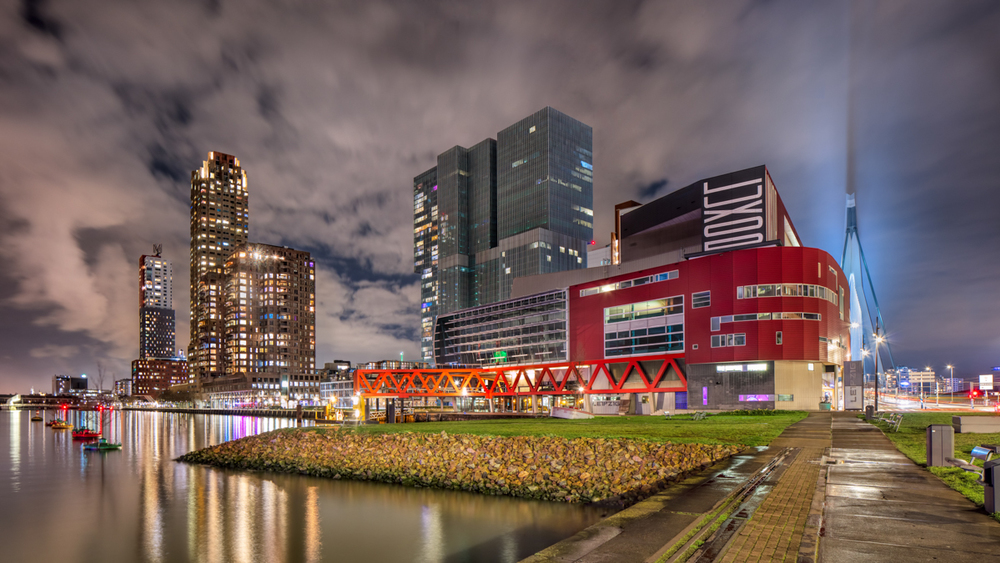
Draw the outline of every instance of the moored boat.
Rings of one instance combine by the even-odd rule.
[[[97,441],[84,444],[84,449],[90,451],[106,451],[119,450],[122,448],[122,444],[118,443],[110,443],[105,438],[101,438]]]
[[[71,430],[74,426],[74,425],[65,421],[58,421],[51,424],[51,428],[55,430]]]
[[[82,428],[78,430],[74,430],[72,434],[74,440],[88,440],[100,438],[100,434],[99,432],[89,428]]]
[[[39,421],[43,421],[43,418],[40,412],[36,411],[31,417],[30,419],[32,422]]]

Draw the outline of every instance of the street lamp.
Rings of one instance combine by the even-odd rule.
[[[953,365],[948,365],[946,366],[950,371],[950,377],[952,384],[954,379],[953,376]],[[939,404],[939,396],[938,398],[939,393],[937,391],[936,393],[936,404],[940,405]]]
[[[875,411],[878,412],[878,393],[879,375],[878,371],[879,367],[878,357],[879,345],[883,342],[883,338],[880,334],[880,323],[878,319],[876,322],[876,330],[874,335],[876,343],[875,350],[875,373],[876,377],[875,396]],[[897,386],[898,384],[898,376],[897,378]]]
[[[862,367],[863,371],[865,371],[865,367],[864,358],[867,358],[870,354],[869,350],[865,348],[861,348],[861,353],[863,357],[862,363]],[[876,373],[876,379],[874,389],[877,398],[878,384],[877,377],[877,371]],[[865,379],[867,379],[867,372],[865,372]],[[877,399],[876,397],[876,406],[877,404]],[[877,405],[876,408],[877,411]]]
[[[924,383],[922,378],[921,385],[921,406],[923,409],[924,401]],[[927,373],[931,372],[931,368],[932,367],[928,366],[925,368]],[[935,382],[937,381],[936,374],[935,375]]]

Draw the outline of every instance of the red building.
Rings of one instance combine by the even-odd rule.
[[[186,360],[180,359],[141,359],[132,361],[132,395],[147,395],[155,398],[174,385],[188,384],[188,365]]]

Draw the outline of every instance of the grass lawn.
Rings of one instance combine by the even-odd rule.
[[[788,411],[772,415],[737,416],[713,415],[699,421],[693,421],[689,415],[677,416],[667,421],[663,416],[635,416],[601,417],[583,420],[569,420],[553,418],[414,423],[369,425],[357,427],[358,432],[382,433],[393,432],[413,432],[486,435],[503,436],[556,436],[568,438],[586,437],[591,438],[631,438],[662,442],[714,444],[740,444],[750,446],[767,445],[788,426],[806,417],[806,412]],[[322,430],[321,425],[307,430]]]
[[[926,428],[932,424],[940,424],[951,425],[953,413],[913,413],[905,412],[898,432],[886,431],[887,425],[880,424],[886,435],[902,453],[918,464],[926,466]],[[962,494],[980,506],[984,503],[983,486],[976,484],[979,475],[954,467],[928,467],[927,469],[940,478],[949,486]],[[955,456],[970,461],[972,448],[981,444],[1000,444],[1000,433],[986,433],[984,434],[955,434]],[[1000,512],[993,516],[1000,521]],[[963,416],[971,416],[967,413],[959,413]],[[977,461],[978,466],[983,464]]]

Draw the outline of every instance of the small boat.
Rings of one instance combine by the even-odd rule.
[[[50,426],[50,427],[57,423],[63,422],[61,419],[55,418],[46,422],[46,426]]]
[[[55,430],[70,430],[73,428],[73,424],[69,423],[65,421],[57,421],[51,424],[51,428]]]
[[[81,429],[73,431],[72,435],[74,440],[88,440],[100,438],[100,434],[99,432],[89,428],[81,428]]]
[[[83,449],[90,451],[108,451],[119,450],[122,448],[122,444],[118,443],[109,443],[105,438],[101,438],[97,441],[84,444]]]
[[[40,412],[36,411],[31,417],[30,419],[32,422],[39,421],[43,421],[43,418]]]

